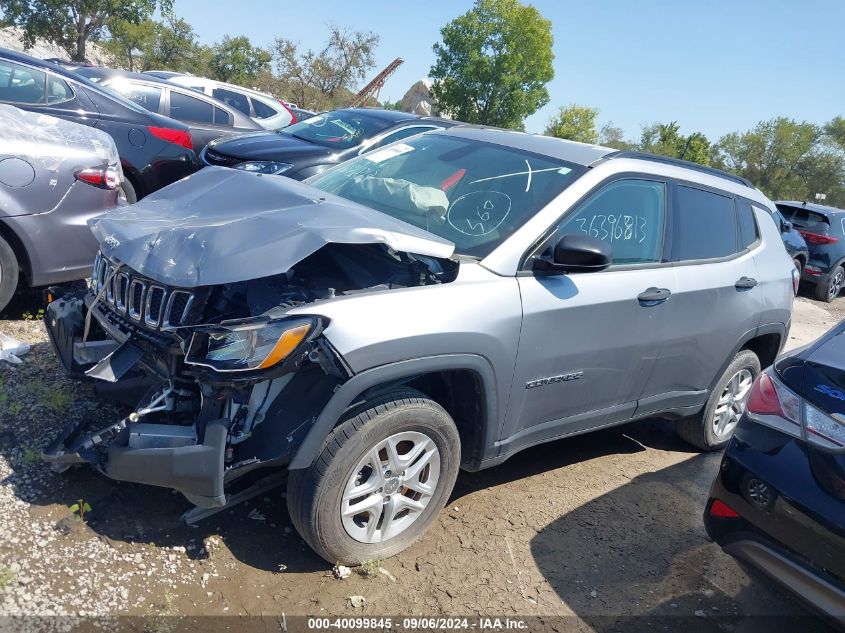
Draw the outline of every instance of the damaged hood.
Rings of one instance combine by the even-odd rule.
[[[183,287],[232,283],[283,273],[327,243],[383,244],[396,251],[443,258],[450,257],[454,249],[453,243],[380,212],[282,176],[262,175],[221,167],[207,167],[193,175],[148,196],[138,203],[118,209],[89,221],[105,255],[160,283]]]

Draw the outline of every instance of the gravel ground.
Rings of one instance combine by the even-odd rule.
[[[18,367],[0,361],[0,527],[0,616],[50,616],[38,623],[60,631],[77,622],[79,616],[145,615],[144,629],[173,615],[277,616],[281,614],[336,615],[454,614],[568,616],[566,630],[632,630],[633,623],[674,616],[690,630],[790,631],[788,616],[807,616],[793,601],[752,579],[705,537],[700,517],[708,487],[718,467],[719,455],[695,453],[677,439],[667,422],[647,421],[533,448],[486,472],[461,474],[451,502],[420,542],[397,557],[356,571],[345,581],[333,578],[330,567],[311,553],[293,530],[278,489],[211,518],[192,529],[177,520],[189,505],[180,495],[161,489],[113,482],[83,467],[56,474],[39,461],[39,452],[69,420],[88,418],[96,426],[126,413],[97,399],[91,387],[62,376],[40,321],[23,319],[19,301],[0,320],[0,331],[34,346]],[[796,304],[790,347],[805,343],[845,317],[845,298],[829,306],[800,297]],[[365,596],[364,606],[355,607],[349,596]],[[91,506],[81,520],[73,505]],[[747,615],[778,616],[746,620]]]

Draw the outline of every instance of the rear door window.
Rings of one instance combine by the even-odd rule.
[[[672,261],[686,261],[727,257],[737,252],[738,229],[734,201],[732,197],[688,186],[678,185],[676,189],[675,205],[673,218],[672,249]]]
[[[46,99],[45,90],[46,75],[44,72],[0,59],[0,101],[11,103],[33,104],[44,104]]]
[[[251,115],[249,100],[247,96],[224,88],[215,88],[212,92],[213,97],[240,111],[250,117]]]
[[[170,116],[178,120],[195,122],[200,123],[214,123],[214,108],[211,104],[196,98],[177,92],[171,91],[170,102]]]
[[[611,182],[599,190],[565,217],[556,232],[555,243],[565,234],[580,234],[587,235],[608,243],[612,249],[613,264],[636,264],[661,262],[662,255],[665,209],[665,183],[641,179],[622,179]]]

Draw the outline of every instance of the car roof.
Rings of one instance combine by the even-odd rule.
[[[115,79],[125,79],[142,84],[147,84],[164,88],[174,92],[190,96],[218,107],[233,116],[233,127],[259,130],[263,129],[248,116],[237,109],[222,101],[204,93],[195,90],[189,87],[174,83],[143,73],[133,73],[125,71],[115,71],[104,75],[98,85],[105,87]],[[190,126],[190,122],[182,121],[184,123]]]
[[[825,214],[836,214],[845,213],[845,210],[838,208],[805,201],[795,201],[779,200],[774,202],[778,206],[786,206],[804,209],[818,213]]]
[[[139,72],[133,72],[105,67],[93,66],[82,66],[74,69],[73,72],[87,78],[96,77],[99,79],[105,79],[115,77],[119,77],[131,79],[148,80],[160,83],[164,83],[161,78]]]
[[[444,134],[493,143],[546,156],[584,166],[588,166],[600,159],[616,151],[610,148],[561,139],[554,137],[496,128],[463,124],[458,124],[453,127],[436,132],[440,134]]]

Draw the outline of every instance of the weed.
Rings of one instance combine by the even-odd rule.
[[[38,379],[32,378],[21,384],[21,390],[29,399],[40,404],[55,413],[63,413],[69,408],[74,399],[73,393],[67,388],[48,384]]]
[[[40,462],[41,460],[41,455],[40,451],[31,447],[26,447],[23,451],[21,459],[24,465],[31,466]]]
[[[360,570],[362,575],[368,578],[376,578],[379,574],[379,570],[381,566],[381,560],[368,560],[361,563]]]
[[[70,510],[72,514],[77,515],[80,520],[85,520],[85,515],[93,510],[90,505],[82,499],[78,499],[76,503],[70,506]]]
[[[14,572],[10,568],[6,567],[0,567],[0,591],[3,591],[14,577]]]
[[[12,416],[18,416],[21,412],[23,408],[22,403],[18,402],[10,402],[7,406],[7,412]],[[3,399],[5,396],[5,394],[0,394],[0,404],[2,404]]]
[[[39,320],[43,319],[46,311],[42,308],[37,311],[34,316],[30,311],[25,311],[22,315],[22,319],[30,321],[33,320]]]

